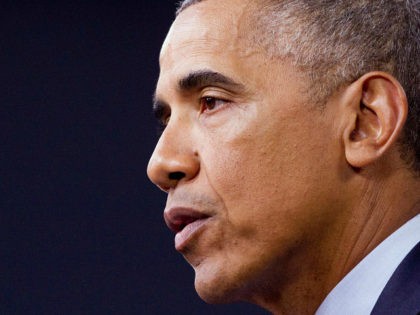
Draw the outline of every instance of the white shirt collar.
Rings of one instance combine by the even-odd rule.
[[[370,314],[375,304],[386,284],[398,266],[409,252],[420,240],[420,215],[417,215],[402,226],[382,242],[345,276],[328,295],[318,309],[315,315],[333,315],[337,314],[348,315],[358,314],[359,315]]]

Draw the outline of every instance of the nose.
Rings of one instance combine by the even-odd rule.
[[[171,188],[175,188],[180,181],[188,181],[192,179],[198,174],[200,166],[198,154],[194,150],[190,138],[185,130],[179,131],[168,125],[159,140],[151,157],[148,165],[147,172],[149,179],[162,190],[168,192]]]

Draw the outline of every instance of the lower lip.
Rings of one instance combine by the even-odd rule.
[[[202,229],[208,218],[203,218],[205,219],[200,219],[193,222],[189,224],[182,229],[182,231],[178,232],[175,237],[175,246],[176,250],[180,251],[185,247],[187,243],[198,231]]]

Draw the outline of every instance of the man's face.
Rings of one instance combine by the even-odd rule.
[[[160,62],[161,70],[156,91],[156,107],[167,125],[149,162],[148,175],[153,182],[168,192],[165,220],[176,231],[175,246],[192,266],[196,272],[195,286],[201,297],[210,302],[216,302],[249,298],[249,292],[271,289],[270,282],[280,286],[312,260],[325,234],[324,226],[332,220],[329,207],[334,201],[333,183],[338,151],[334,136],[329,110],[320,111],[309,99],[307,81],[285,60],[269,59],[260,48],[249,46],[245,38],[250,29],[246,0],[212,0],[194,5],[182,12],[173,25],[162,48]]]

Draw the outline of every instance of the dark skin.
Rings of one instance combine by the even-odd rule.
[[[323,111],[301,92],[310,90],[310,83],[290,62],[270,59],[262,50],[245,44],[242,34],[251,28],[246,17],[254,9],[253,2],[237,0],[214,0],[192,5],[177,17],[164,43],[160,58],[161,71],[155,94],[155,112],[166,127],[149,162],[148,173],[151,180],[169,194],[164,217],[177,233],[175,240],[176,247],[196,271],[195,285],[198,293],[204,300],[213,303],[243,300],[258,304],[276,314],[313,314],[330,290],[368,253],[385,238],[417,213],[419,182],[400,158],[397,143],[407,115],[407,103],[404,92],[396,79],[383,72],[368,73],[351,84],[336,91],[327,101]],[[196,223],[181,221],[179,214],[194,213]]]

